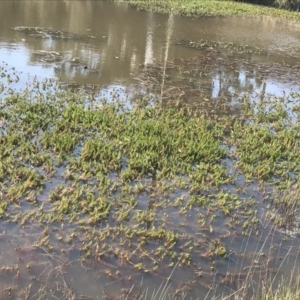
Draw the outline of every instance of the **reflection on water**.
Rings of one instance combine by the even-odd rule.
[[[290,21],[272,19],[264,17],[254,19],[234,18],[213,18],[196,20],[137,11],[126,4],[97,1],[39,2],[25,2],[3,1],[0,7],[0,58],[9,65],[2,64],[4,69],[11,67],[24,71],[10,86],[17,91],[26,87],[29,74],[40,79],[55,77],[73,89],[83,86],[90,91],[93,97],[114,98],[114,93],[131,98],[144,93],[155,93],[165,99],[180,99],[193,102],[203,102],[217,110],[237,100],[246,92],[251,93],[254,99],[261,94],[273,93],[280,95],[298,89],[300,46],[300,26]],[[158,271],[157,276],[137,273],[128,274],[128,268],[121,259],[96,260],[96,248],[89,259],[81,261],[85,240],[90,230],[76,230],[76,238],[72,244],[67,241],[69,234],[74,228],[68,225],[54,224],[49,239],[54,246],[53,251],[35,249],[32,245],[46,236],[44,228],[31,225],[29,236],[25,226],[0,223],[3,232],[0,236],[2,247],[1,266],[14,267],[13,272],[4,277],[3,284],[9,287],[14,279],[23,283],[23,295],[38,299],[36,292],[40,286],[49,287],[46,293],[53,291],[53,286],[57,285],[61,294],[54,293],[52,298],[61,299],[72,290],[76,295],[85,294],[96,299],[102,295],[110,299],[118,299],[121,291],[125,293],[138,282],[149,288],[149,300],[154,290],[170,275],[173,266]],[[299,265],[298,255],[299,241],[295,239],[287,239],[282,244],[283,234],[272,235],[275,230],[267,221],[263,222],[261,233],[242,236],[241,232],[232,232],[222,227],[224,219],[218,226],[216,219],[215,230],[209,233],[211,240],[196,234],[198,213],[207,214],[200,209],[192,211],[188,217],[175,215],[168,209],[169,227],[186,236],[187,245],[178,245],[178,253],[183,247],[188,248],[191,241],[196,249],[193,253],[191,267],[184,269],[177,268],[172,275],[173,294],[180,297],[186,294],[203,299],[209,294],[230,293],[229,286],[235,290],[247,275],[250,267],[254,274],[267,275],[266,272],[279,269],[282,274],[288,275],[292,266],[298,271]],[[240,53],[208,46],[204,50],[181,44],[177,41],[201,41],[199,40],[248,45],[249,49],[259,48],[259,51]],[[201,249],[202,244],[210,245],[213,251],[215,245],[211,242],[219,239],[229,248],[229,255],[226,260],[216,258],[213,267],[209,257]],[[138,208],[151,212],[153,204],[146,196],[138,199]],[[262,202],[262,195],[255,191],[255,187],[249,187],[245,194]],[[117,265],[122,275],[122,280],[115,273],[110,276],[103,276],[109,268],[115,269]],[[31,31],[15,30],[11,28],[24,26],[33,27]],[[170,201],[182,196],[178,192],[170,197]],[[141,290],[139,286],[131,291],[137,296]],[[274,282],[280,279],[279,272],[275,270]],[[229,112],[238,114],[238,110],[229,107]],[[151,221],[147,225],[147,229],[156,224]],[[28,259],[32,262],[31,266],[27,264]],[[39,283],[36,278],[44,278]]]
[[[174,22],[174,18],[172,14],[170,14],[168,20],[166,28],[166,37],[165,50],[163,66],[163,71],[161,83],[161,98],[163,98],[164,86],[166,74],[166,67],[169,55],[170,41],[173,32]]]
[[[18,2],[10,1],[1,3],[0,12],[1,37],[0,48],[1,60],[19,68],[25,73],[35,74],[41,77],[55,76],[66,82],[75,82],[79,84],[90,84],[105,87],[115,84],[122,85],[126,87],[135,86],[141,84],[135,79],[140,73],[143,65],[145,66],[164,61],[168,49],[168,59],[172,60],[177,58],[188,59],[205,52],[178,46],[173,43],[178,40],[211,40],[221,42],[247,45],[251,47],[259,47],[262,52],[244,55],[248,62],[263,63],[285,63],[289,65],[295,65],[299,64],[300,49],[299,44],[300,30],[299,25],[291,21],[274,19],[263,17],[255,19],[235,18],[214,18],[194,20],[189,18],[172,17],[174,24],[170,48],[166,42],[170,37],[166,28],[169,16],[137,11],[126,4],[97,1],[73,2],[58,2],[52,3],[45,1],[33,2]],[[228,69],[212,75],[203,80],[212,86],[209,96],[216,97],[228,82],[231,76]],[[234,88],[244,92],[253,84],[253,80],[263,80],[258,73],[250,77],[246,75],[244,68],[233,70],[235,79]],[[283,89],[290,88],[290,84],[270,75],[266,83],[265,92],[280,94]],[[24,26],[45,28],[65,32],[60,38],[47,32],[38,34],[26,34],[25,32],[11,30],[17,26]],[[35,53],[40,50],[56,52],[61,56],[61,60],[53,61],[46,60]],[[253,88],[257,92],[261,91],[263,85],[256,82]],[[78,59],[79,64],[71,63],[74,59]],[[228,91],[233,92],[232,87]]]

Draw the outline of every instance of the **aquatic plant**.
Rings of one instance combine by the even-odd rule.
[[[245,254],[245,247],[232,249],[231,243],[236,240],[245,244],[258,244],[265,239],[269,243],[269,233],[265,233],[266,221],[275,231],[288,223],[279,213],[289,206],[288,215],[298,210],[298,202],[286,196],[284,201],[274,200],[274,192],[292,186],[299,176],[299,125],[296,121],[299,116],[299,96],[296,92],[290,98],[262,97],[255,102],[244,95],[239,104],[239,116],[226,114],[221,115],[203,110],[202,106],[166,103],[159,101],[135,100],[135,105],[127,106],[117,95],[111,103],[105,99],[99,99],[91,105],[86,95],[63,90],[53,81],[47,81],[2,98],[0,144],[0,213],[3,226],[20,226],[24,232],[35,231],[28,252],[38,256],[39,252],[46,253],[55,262],[65,260],[75,256],[76,263],[85,268],[91,264],[99,277],[115,281],[134,282],[143,274],[166,280],[166,271],[175,266],[183,272],[188,271],[202,276],[201,283],[209,290],[212,277],[222,264],[238,260],[244,268],[244,261],[268,266],[271,254],[276,251],[285,251],[277,240],[272,242],[269,252],[262,248],[256,249],[253,254]],[[19,275],[35,272],[39,268],[31,258],[24,263]],[[17,258],[25,256],[24,245],[13,245]],[[248,277],[246,270],[231,273],[231,279]],[[218,282],[230,286],[230,280],[223,274],[216,278]],[[265,219],[261,217],[261,206],[265,212]],[[2,238],[13,242],[4,233]],[[250,274],[255,274],[256,269],[252,266]],[[46,90],[38,93],[43,85]]]
[[[244,1],[232,1],[222,0],[216,1],[206,0],[196,1],[174,0],[163,1],[159,0],[127,0],[125,1],[141,10],[153,11],[161,13],[169,13],[191,17],[214,16],[226,16],[230,15],[253,16],[265,15],[278,17],[289,18],[298,20],[299,16],[296,11],[290,11],[276,8],[273,6],[289,9],[298,10],[298,0],[294,1],[290,0],[280,0],[270,1],[266,0],[265,2],[271,2],[275,4],[269,6],[257,5],[258,4],[264,4],[260,2],[256,4],[247,3]]]

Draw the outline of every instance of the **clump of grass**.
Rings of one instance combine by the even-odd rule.
[[[279,221],[279,225],[285,229],[288,234],[297,234],[299,230],[300,224],[300,217],[299,219],[300,211],[300,191],[298,183],[288,185],[287,189],[277,191],[276,196],[274,200],[276,206],[281,217]]]
[[[268,289],[268,285],[262,287],[261,295],[260,299],[269,300],[291,300],[298,299],[300,296],[300,291],[299,280],[296,280],[296,283],[292,284],[290,283],[292,282],[286,281],[283,277],[277,289],[273,290],[269,288]]]

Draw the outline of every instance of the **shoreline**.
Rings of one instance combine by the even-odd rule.
[[[176,15],[191,17],[237,16],[266,16],[284,18],[294,20],[300,20],[300,13],[295,11],[290,11],[283,9],[270,7],[254,4],[245,3],[230,1],[224,1],[198,0],[194,1],[180,0],[166,0],[168,1],[160,0],[129,0],[121,1],[117,0],[117,2],[125,2],[135,7],[140,10],[166,14],[172,13]]]

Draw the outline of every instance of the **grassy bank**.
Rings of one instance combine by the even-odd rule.
[[[173,14],[187,16],[226,16],[230,15],[251,16],[264,16],[262,15],[277,17],[290,18],[288,19],[300,20],[300,14],[296,12],[293,12],[281,9],[257,5],[238,2],[230,1],[195,0],[191,1],[187,0],[126,0],[126,1],[142,10],[152,11],[162,13],[168,13],[172,12]]]

